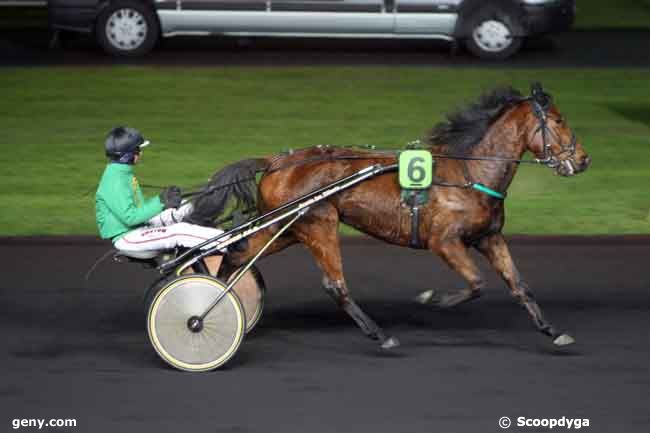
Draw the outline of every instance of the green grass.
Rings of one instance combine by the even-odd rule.
[[[201,183],[224,164],[249,157],[269,155],[284,149],[323,143],[346,144],[370,143],[385,147],[398,147],[421,136],[425,130],[443,118],[443,113],[497,84],[511,84],[525,90],[531,80],[542,79],[593,158],[593,167],[577,178],[560,178],[541,167],[522,167],[511,188],[507,204],[508,213],[507,232],[541,234],[650,233],[650,169],[650,112],[648,70],[494,70],[403,68],[278,68],[168,69],[126,68],[105,69],[53,68],[0,70],[0,210],[0,235],[63,234],[95,234],[93,191],[104,166],[103,139],[109,128],[124,123],[139,128],[153,142],[137,172],[142,183],[190,186]]]
[[[620,0],[616,1],[606,0],[577,0],[577,4],[578,12],[575,27],[583,29],[600,28],[650,28],[650,0]]]

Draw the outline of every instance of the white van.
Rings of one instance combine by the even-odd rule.
[[[243,36],[439,39],[463,42],[469,51],[480,57],[490,59],[505,59],[518,51],[525,37],[567,29],[572,25],[575,15],[575,0],[232,0],[49,0],[50,24],[55,31],[59,29],[95,33],[98,42],[108,53],[119,56],[139,56],[148,53],[160,38],[183,34],[209,34]]]

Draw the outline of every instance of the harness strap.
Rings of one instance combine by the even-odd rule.
[[[492,197],[496,198],[500,200],[504,200],[505,199],[507,194],[501,193],[490,188],[480,183],[474,183],[470,186],[474,189],[484,193]]]
[[[413,248],[422,248],[422,242],[420,238],[420,231],[419,229],[421,217],[421,208],[426,205],[429,199],[429,195],[428,190],[402,190],[401,202],[409,206],[410,226],[410,231],[409,246]]]
[[[419,212],[420,208],[416,205],[412,205],[410,213],[411,219],[411,235],[409,245],[413,248],[419,248],[421,245],[419,234],[419,221],[420,223]]]

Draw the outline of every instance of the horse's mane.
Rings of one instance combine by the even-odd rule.
[[[426,138],[427,144],[443,152],[461,155],[469,153],[482,139],[491,125],[500,117],[503,112],[520,102],[523,98],[519,91],[511,87],[499,87],[480,96],[478,100],[457,111],[447,115],[447,120],[437,124],[431,129]]]

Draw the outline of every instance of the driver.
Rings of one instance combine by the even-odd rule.
[[[119,126],[111,130],[105,141],[105,149],[109,162],[104,171],[96,192],[96,220],[100,235],[104,239],[111,239],[116,249],[128,251],[153,251],[171,249],[179,246],[191,248],[222,233],[222,230],[182,222],[183,218],[192,212],[192,203],[183,202],[180,187],[171,186],[163,190],[160,195],[148,198],[144,197],[133,171],[134,166],[142,159],[142,149],[149,144],[136,129]],[[211,243],[203,248],[210,248]]]

